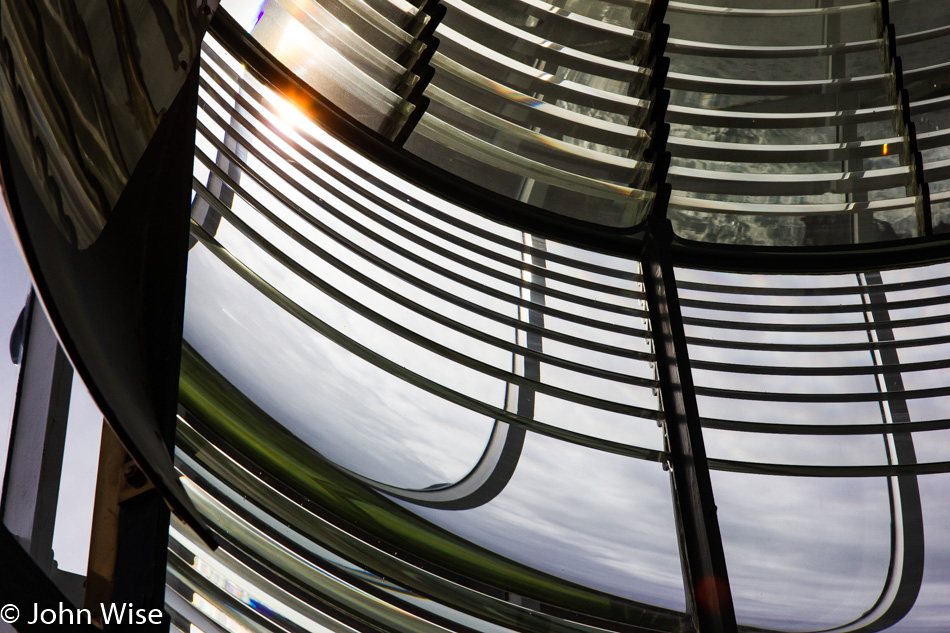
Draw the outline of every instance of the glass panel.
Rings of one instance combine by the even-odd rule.
[[[850,275],[745,275],[682,269],[677,271],[691,358],[733,597],[740,626],[789,631],[880,629],[897,631],[936,630],[934,622],[946,617],[946,604],[935,599],[943,580],[924,571],[933,561],[930,544],[941,552],[942,526],[932,504],[945,493],[946,475],[886,475],[920,469],[944,470],[948,453],[947,385],[946,374],[950,308],[947,263],[930,266]]]
[[[621,608],[627,624],[680,628],[685,606],[664,457],[651,346],[637,262],[562,245],[470,214],[409,185],[336,143],[228,61],[206,68],[196,167],[197,198],[221,216],[214,229],[194,230],[186,335],[188,403],[221,390],[255,422],[243,427],[222,415],[209,423],[242,435],[238,450],[255,457],[285,463],[247,499],[232,482],[249,474],[218,474],[198,449],[184,463],[203,508],[229,534],[277,568],[303,552],[365,580],[373,567],[340,554],[359,538],[308,541],[319,517],[274,497],[283,484],[340,514],[345,523],[366,509],[369,528],[415,540],[403,553],[368,556],[405,571],[413,553],[444,564],[495,601],[490,629],[511,625],[500,613],[514,606],[550,616],[549,605],[599,617]],[[753,276],[678,269],[689,348],[740,626],[781,630],[856,629],[897,618],[921,548],[914,468],[942,470],[950,435],[946,384],[950,270],[939,268],[818,276]],[[707,241],[788,246],[875,242],[918,235],[919,210],[894,90],[895,80],[883,66],[877,2],[780,0],[699,1],[671,6],[671,217],[679,236]],[[643,2],[625,14],[609,3],[541,2],[487,3],[450,0],[427,111],[406,148],[452,172],[515,199],[608,226],[640,222],[650,203],[650,165],[637,162],[650,139],[641,126],[649,107],[626,74],[639,72]],[[460,509],[411,500],[462,485],[489,455],[501,429],[525,433],[513,473],[490,500]],[[914,104],[928,175],[933,177],[935,225],[940,228],[944,164],[940,103]],[[458,601],[427,600],[446,586],[386,584],[380,571],[372,587],[438,617],[482,629]],[[505,589],[501,569],[552,580]],[[332,477],[313,476],[303,455],[341,467]],[[353,43],[349,61],[370,75],[372,53]],[[628,57],[617,56],[617,34],[636,40]],[[289,554],[267,539],[280,537],[302,547]],[[552,586],[565,587],[569,605],[551,601]],[[935,604],[933,587],[923,587],[920,610]],[[602,34],[604,55],[595,59],[591,34]],[[599,593],[609,596],[603,611],[590,608]]]
[[[658,464],[597,452],[529,433],[514,476],[501,494],[489,504],[469,510],[453,512],[404,505],[415,513],[483,547],[556,576],[635,601],[681,612],[685,608],[668,475]]]
[[[336,358],[338,344],[356,354],[353,378],[366,361],[381,368],[379,377],[402,393],[412,394],[417,387],[479,413],[486,435],[494,423],[483,414],[537,421],[547,432],[589,444],[604,440],[635,454],[662,448],[661,436],[652,430],[659,408],[656,396],[636,262],[563,246],[487,223],[453,208],[450,216],[411,196],[418,192],[336,143],[265,90],[242,78],[236,83],[223,74],[228,63],[208,51],[206,103],[199,118],[198,162],[223,184],[219,194],[200,186],[200,199],[220,216],[214,237],[201,237],[203,244],[278,303],[265,321],[294,323],[295,333],[319,346],[318,357]],[[251,398],[279,421],[294,406],[307,411],[317,403],[285,404],[299,397],[290,389],[275,400],[283,402],[279,414],[272,396],[261,393]],[[290,374],[312,373],[322,361],[293,358]],[[617,415],[639,417],[645,421],[618,426],[610,423]],[[338,463],[372,478],[390,479],[361,470],[348,457]],[[306,423],[295,413],[289,425],[295,431]],[[225,376],[246,392],[247,379]],[[417,484],[422,487],[455,479],[443,477]],[[323,398],[318,390],[301,390],[307,398]],[[205,340],[194,343],[199,354],[206,357]],[[254,362],[248,361],[241,373],[251,375]],[[532,394],[522,405],[518,390]],[[570,407],[574,415],[561,417],[562,407]],[[288,345],[293,336],[275,333]],[[288,374],[283,384],[299,383]],[[431,415],[413,410],[411,418]]]
[[[690,0],[688,4],[721,8],[740,9],[745,10],[750,13],[768,13],[768,10],[777,11],[787,11],[791,10],[803,12],[814,13],[821,9],[828,9],[850,7],[854,5],[867,5],[870,0],[823,0],[819,2],[812,0]],[[687,3],[676,2],[679,5]]]
[[[642,221],[652,196],[642,190],[649,181],[650,166],[637,161],[650,141],[639,127],[650,105],[631,93],[645,71],[633,63],[628,32],[619,34],[591,23],[587,27],[601,49],[605,37],[618,39],[629,61],[617,61],[617,56],[598,50],[598,56],[585,52],[591,47],[582,42],[584,29],[556,14],[545,20],[544,38],[534,33],[540,21],[535,7],[514,3],[507,12],[499,6],[474,6],[459,2],[453,3],[436,33],[443,39],[432,63],[438,71],[425,94],[433,101],[405,148],[436,164],[494,191],[565,215],[612,226],[630,226]],[[646,35],[635,33],[645,50]],[[499,37],[511,40],[510,45],[499,44]],[[558,25],[569,24],[574,30],[563,30]],[[640,111],[634,120],[625,113]],[[570,47],[575,42],[585,53]]]
[[[312,460],[297,462],[300,452],[296,447],[280,456],[281,467],[269,472],[280,476],[292,473],[330,515],[312,513],[294,501],[297,494],[275,489],[206,442],[189,424],[180,425],[183,469],[189,476],[186,484],[207,517],[230,537],[218,554],[239,551],[244,562],[249,554],[259,564],[254,567],[275,582],[286,585],[288,577],[308,595],[327,595],[339,605],[354,605],[359,618],[386,619],[389,629],[417,616],[428,620],[457,622],[477,630],[502,631],[510,628],[527,633],[579,632],[592,633],[603,630],[604,619],[630,621],[649,613],[650,630],[679,630],[682,614],[638,604],[575,584],[571,584],[472,544],[425,521],[396,504],[375,495]],[[358,526],[390,540],[387,545],[351,533],[353,524],[340,523],[338,517],[360,517]],[[438,561],[435,567],[421,565],[406,553],[420,548]],[[417,621],[408,628],[413,632],[426,623]],[[587,625],[585,613],[599,618]],[[239,456],[256,473],[259,467]]]
[[[936,86],[925,86],[925,82],[939,82],[941,69],[946,67],[950,53],[950,6],[939,0],[913,0],[915,1],[895,2],[890,12],[891,21],[894,25],[897,38],[897,53],[901,59],[906,80],[914,101],[923,98],[921,93]]]
[[[913,436],[916,444],[926,445],[927,462],[941,462],[942,431],[950,426],[945,414],[950,390],[946,384],[946,337],[950,320],[950,302],[947,298],[947,264],[905,270],[815,277],[746,275],[680,270],[681,298],[708,455],[715,460],[772,465],[793,465],[798,473],[821,471],[802,467],[881,466],[895,463],[882,438],[891,424],[928,422],[907,430],[934,431]]]
[[[408,124],[414,132],[402,146],[424,159],[500,194],[564,215],[614,227],[630,227],[642,222],[653,198],[646,190],[653,166],[641,160],[650,140],[643,128],[650,106],[644,95],[650,70],[641,66],[649,51],[649,35],[626,23],[633,17],[628,7],[607,5],[599,16],[576,14],[545,3],[521,2],[507,5],[455,0],[444,5],[448,9],[435,28],[438,48],[430,62],[423,33],[430,16],[408,3],[280,0],[265,4],[252,25],[250,6],[236,6],[254,38],[304,81],[351,116],[392,140]],[[426,66],[436,71],[429,86]],[[427,108],[418,121],[417,103]]]
[[[560,214],[599,224],[616,227],[631,227],[643,220],[652,203],[653,193],[599,179],[592,179],[554,168],[522,156],[518,153],[483,141],[449,125],[427,112],[420,121],[413,136],[406,144],[406,149],[457,175],[463,175],[470,181],[512,198],[532,203]],[[628,175],[642,187],[645,174],[637,167]]]
[[[908,391],[931,392],[933,396],[911,398],[906,401],[907,417],[912,422],[936,422],[942,426],[950,425],[950,395],[947,391],[947,367],[950,363],[950,344],[944,339],[950,332],[947,323],[950,311],[946,298],[950,292],[950,264],[940,264],[926,267],[881,272],[884,283],[894,284],[897,289],[884,295],[890,304],[914,306],[891,311],[892,318],[925,320],[922,325],[893,330],[896,341],[905,345],[896,351],[903,366],[915,367],[916,371],[904,371],[899,374],[903,388]],[[950,452],[950,432],[944,430],[915,434],[916,458],[922,463],[946,461]]]
[[[712,212],[690,208],[689,203],[675,206],[671,203],[670,218],[678,235],[687,239],[728,244],[768,246],[821,246],[853,242],[866,243],[918,236],[917,213],[912,198],[907,198],[903,207],[889,210],[856,214],[846,213],[797,215],[773,214],[764,213],[752,215],[729,211],[725,212],[716,211]],[[727,203],[721,206],[727,208],[731,205]]]
[[[924,180],[928,182],[931,194],[934,233],[944,233],[950,230],[950,203],[946,197],[950,192],[950,143],[947,136],[950,123],[950,106],[947,101],[945,78],[950,57],[950,6],[938,0],[919,0],[915,2],[896,3],[891,13],[897,36],[897,52],[903,64],[905,82],[910,96],[911,118],[916,127],[916,133],[924,164]]]
[[[666,630],[680,628],[685,604],[668,477],[662,468],[664,442],[638,261],[570,246],[496,224],[407,184],[325,134],[212,45],[206,51],[196,145],[195,206],[207,215],[193,224],[194,247],[190,250],[181,399],[196,426],[207,425],[257,464],[245,470],[201,442],[200,431],[184,425],[182,467],[203,510],[222,532],[270,569],[262,578],[298,571],[308,591],[332,591],[325,577],[303,568],[295,557],[320,549],[323,562],[363,583],[379,568],[405,584],[368,581],[390,601],[482,630],[520,623],[527,609],[537,621],[528,630],[593,631],[584,619],[630,621]],[[328,532],[321,519],[276,493],[285,483],[337,516],[468,578],[420,577],[412,557],[367,551],[361,536]],[[548,539],[530,550],[530,525],[515,515],[514,506],[531,507]],[[208,600],[237,614],[244,609],[205,583]],[[363,600],[367,614],[380,607],[346,587],[334,587],[340,600]],[[507,548],[484,550],[484,538],[496,540],[503,531],[515,536]],[[176,580],[196,588],[204,580],[179,564]],[[267,539],[279,537],[308,545],[291,555]],[[639,490],[635,504],[616,504],[620,487]],[[588,509],[575,515],[563,510],[582,503]],[[617,538],[629,523],[637,536]],[[537,181],[533,195],[542,200],[544,185]],[[567,144],[579,157],[590,148]],[[267,471],[267,483],[249,473]]]
[[[242,23],[261,44],[303,81],[316,88],[320,94],[372,129],[387,135],[393,134],[395,121],[405,119],[416,106],[405,100],[420,77],[408,69],[413,66],[426,46],[413,37],[429,18],[408,4],[399,8],[383,2],[377,7],[345,0],[312,3],[295,0],[273,0],[262,5],[256,19],[251,23],[248,7],[238,7]]]
[[[677,233],[687,239],[748,245],[809,246],[886,241],[919,235],[918,201],[903,127],[896,116],[895,79],[884,65],[884,43],[880,34],[880,4],[872,2],[772,3],[742,2],[725,6],[720,3],[673,3],[668,11],[671,103],[668,120],[672,123],[669,145],[673,157],[668,179],[674,190],[669,212]]]
[[[891,555],[891,511],[885,479],[842,479],[778,477],[713,471],[712,479],[734,603],[739,625],[783,631],[811,631],[848,625],[872,609],[885,588]]]
[[[609,226],[628,227],[643,221],[653,196],[645,191],[652,167],[640,160],[650,140],[643,128],[650,106],[644,95],[650,70],[640,66],[649,48],[649,35],[633,28],[619,25],[616,17],[630,9],[605,4],[597,18],[564,11],[542,2],[487,3],[455,0],[448,2],[446,15],[435,31],[441,42],[431,62],[436,72],[425,94],[432,102],[405,147],[418,156],[503,195],[568,216]]]
[[[185,340],[248,397],[307,445],[318,447],[323,455],[344,467],[374,479],[405,487],[420,488],[461,479],[476,463],[488,441],[492,420],[422,391],[346,351],[267,300],[201,246],[192,250],[189,259],[189,292],[186,302]],[[504,384],[493,391],[489,392],[499,404],[504,396]],[[231,341],[245,341],[237,347]]]
[[[803,0],[767,2],[749,0],[745,2],[676,2],[671,4],[667,14],[667,21],[672,27],[671,37],[694,42],[704,42],[736,46],[776,47],[814,46],[823,44],[866,41],[875,39],[877,32],[878,5],[874,2],[860,1],[807,2]]]

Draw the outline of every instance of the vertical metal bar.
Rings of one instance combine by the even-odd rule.
[[[882,594],[891,598],[890,604],[882,605],[882,611],[864,630],[874,631],[886,629],[907,615],[916,601],[922,585],[925,547],[921,500],[917,476],[913,474],[890,477],[889,483],[892,505],[896,508],[895,519],[892,525],[892,548],[891,569],[887,581],[889,585]],[[886,293],[874,287],[883,284],[881,272],[873,271],[858,275],[858,281],[867,288],[866,313],[875,327],[867,332],[870,339],[880,342],[895,341],[894,331],[891,326]],[[876,351],[871,351],[873,361],[877,365],[890,369],[876,377],[880,392],[890,394],[899,394],[905,392],[897,349],[891,346],[882,346]],[[918,463],[911,433],[892,432],[884,436],[889,463],[906,465]],[[881,403],[882,418],[886,424],[899,425],[912,421],[906,398],[894,395]]]
[[[651,86],[651,143],[645,157],[655,164],[651,183],[656,197],[647,223],[641,260],[644,289],[648,309],[662,405],[675,515],[683,569],[687,608],[694,630],[700,633],[735,633],[737,627],[695,393],[689,363],[685,332],[671,256],[673,229],[667,215],[671,187],[666,181],[671,158],[666,148],[670,129],[665,117],[671,94],[663,87],[670,64],[664,53],[670,28],[664,23],[668,0],[655,0],[646,22],[652,36],[650,63],[654,71]]]
[[[517,391],[517,404],[514,410],[519,416],[534,419],[536,394],[533,388],[509,384],[509,389]],[[531,380],[540,382],[540,360],[533,356],[514,355],[514,372]],[[545,268],[546,262],[537,252],[546,249],[546,239],[524,233],[523,238],[526,246],[534,248],[534,254],[523,253],[524,262]],[[536,352],[542,352],[543,338],[539,332],[530,330],[519,330],[516,334],[518,343],[530,350]],[[519,319],[537,327],[544,327],[544,314],[530,307],[519,307]],[[522,288],[520,296],[534,304],[545,305],[545,295],[541,291]],[[522,273],[523,280],[544,287],[546,282],[544,277],[533,273],[526,269]]]
[[[164,609],[168,534],[170,514],[159,491],[149,485],[147,489],[121,502],[118,523],[118,536],[116,546],[116,563],[113,588],[110,602],[116,604],[133,604],[137,607],[148,609]],[[157,631],[168,631],[170,622],[166,615],[161,624],[151,627]],[[121,624],[112,630],[127,630]]]
[[[29,300],[30,305],[25,334],[2,497],[3,522],[41,569],[48,575],[53,567],[52,543],[59,492],[73,371],[35,295],[31,293]]]
[[[687,604],[695,629],[701,633],[735,632],[737,627],[700,421],[697,402],[688,359],[686,338],[669,248],[673,234],[669,220],[652,220],[650,224],[642,256],[643,280],[649,311],[662,402],[674,500],[686,582]]]

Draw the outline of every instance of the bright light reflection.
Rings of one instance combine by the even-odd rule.
[[[290,67],[296,67],[302,62],[310,61],[313,50],[308,44],[315,39],[313,33],[295,19],[289,19],[276,49],[273,54]]]
[[[268,100],[274,107],[277,111],[278,117],[274,118],[277,123],[281,124],[289,130],[298,129],[305,129],[309,132],[313,131],[315,127],[310,119],[291,101],[281,96],[271,93],[267,94]]]

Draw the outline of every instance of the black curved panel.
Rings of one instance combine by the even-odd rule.
[[[175,475],[170,458],[174,426],[188,224],[188,197],[197,87],[197,67],[194,60],[208,15],[190,2],[152,3],[153,20],[135,21],[114,3],[29,3],[7,0],[3,4],[2,102],[3,144],[0,150],[4,195],[37,289],[62,344],[103,413],[136,461],[186,521],[210,539]],[[143,67],[132,51],[136,45],[167,52],[164,65]],[[97,71],[115,65],[127,71],[113,76]]]

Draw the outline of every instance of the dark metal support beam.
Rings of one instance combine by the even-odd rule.
[[[665,429],[674,500],[685,576],[688,609],[691,613],[694,629],[702,633],[736,632],[737,627],[728,578],[694,387],[688,360],[686,339],[669,247],[672,237],[672,227],[667,219],[650,222],[642,258],[643,280],[650,317],[662,403],[665,415]]]
[[[662,405],[676,521],[683,569],[687,608],[693,630],[699,633],[735,633],[737,627],[697,403],[689,362],[685,330],[674,273],[672,256],[673,228],[666,216],[672,188],[666,181],[671,159],[666,147],[670,129],[665,117],[671,94],[664,87],[670,61],[664,56],[670,28],[665,24],[667,0],[656,0],[648,17],[648,26],[652,36],[650,64],[653,69],[651,92],[651,143],[646,156],[654,165],[652,185],[655,196],[653,209],[646,226],[641,261],[645,297],[648,308]]]
[[[689,366],[685,331],[675,280],[671,251],[674,235],[667,213],[671,190],[667,177],[671,158],[666,146],[670,128],[666,120],[666,112],[670,99],[669,91],[664,88],[670,61],[664,55],[670,28],[665,24],[666,0],[658,0],[652,7],[647,24],[652,36],[650,64],[654,70],[651,88],[651,142],[645,157],[654,163],[652,186],[655,195],[653,209],[647,223],[641,258],[643,283],[649,314],[662,405],[676,520],[683,568],[687,607],[694,630],[700,633],[736,632],[737,626],[731,596],[694,387]]]

